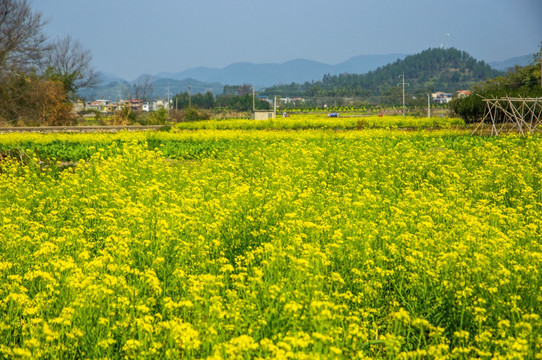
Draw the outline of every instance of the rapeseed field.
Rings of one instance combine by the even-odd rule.
[[[537,136],[472,137],[460,130],[404,131],[390,129],[266,131],[228,128],[154,133],[86,134],[0,134],[0,356],[5,358],[98,359],[531,359],[542,358],[542,215],[542,141]]]

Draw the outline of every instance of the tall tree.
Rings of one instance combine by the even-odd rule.
[[[92,87],[98,84],[98,78],[97,74],[91,66],[92,56],[91,52],[83,47],[83,45],[77,40],[73,40],[70,35],[55,42],[48,51],[44,62],[44,66],[49,76],[62,82],[66,91],[73,97],[79,88]]]
[[[135,99],[140,100],[147,101],[151,98],[154,91],[154,86],[151,80],[150,76],[146,76],[136,81],[133,85],[133,89],[135,97]]]
[[[68,37],[55,43],[48,43],[43,30],[45,23],[40,12],[33,12],[26,0],[0,0],[0,123],[11,124],[68,124],[73,119],[72,106],[69,100],[75,96],[75,91],[80,87],[86,87],[95,83],[96,75],[90,66],[91,58],[90,52],[84,49],[80,43]]]
[[[41,13],[36,13],[31,10],[26,0],[0,0],[0,81],[4,80],[14,72],[27,71],[32,67],[39,68],[43,55],[49,48],[46,43],[47,39],[42,30],[45,22],[42,18]]]

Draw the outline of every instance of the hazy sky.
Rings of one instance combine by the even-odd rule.
[[[467,52],[479,60],[496,61],[537,52],[542,39],[542,0],[247,0],[28,0],[33,9],[42,13],[49,23],[44,29],[52,40],[69,35],[83,43],[93,53],[93,64],[96,70],[110,72],[131,81],[143,73],[176,72],[199,66],[221,68],[235,62],[280,63],[299,58],[335,64],[357,55],[400,53],[414,54],[428,48],[440,47],[448,39],[448,45]]]

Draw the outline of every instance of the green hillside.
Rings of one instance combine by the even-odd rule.
[[[380,98],[383,102],[388,97],[397,98],[397,93],[402,91],[398,85],[402,82],[403,73],[408,90],[412,94],[438,91],[451,92],[462,89],[467,89],[477,82],[501,75],[501,71],[495,70],[483,61],[478,61],[467,53],[453,48],[444,49],[436,48],[424,50],[418,54],[409,56],[364,74],[356,74],[324,75],[321,81],[310,83],[275,86],[267,89],[266,93],[272,95],[313,97],[324,96],[353,97]]]

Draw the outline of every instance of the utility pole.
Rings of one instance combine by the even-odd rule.
[[[405,116],[405,84],[404,73],[403,71],[402,78],[402,91],[403,109],[403,119]]]
[[[252,86],[253,94],[253,115],[255,112],[255,90],[254,86]]]
[[[402,76],[402,96],[403,108],[402,106],[403,117],[405,117],[405,81],[404,72],[400,75],[398,76]],[[406,85],[409,85],[408,82]]]
[[[430,118],[431,116],[430,98],[431,98],[430,94],[428,92],[427,96],[428,100],[427,111],[428,109],[427,117]]]
[[[191,85],[189,82],[188,89],[189,104],[189,108],[191,108]]]

